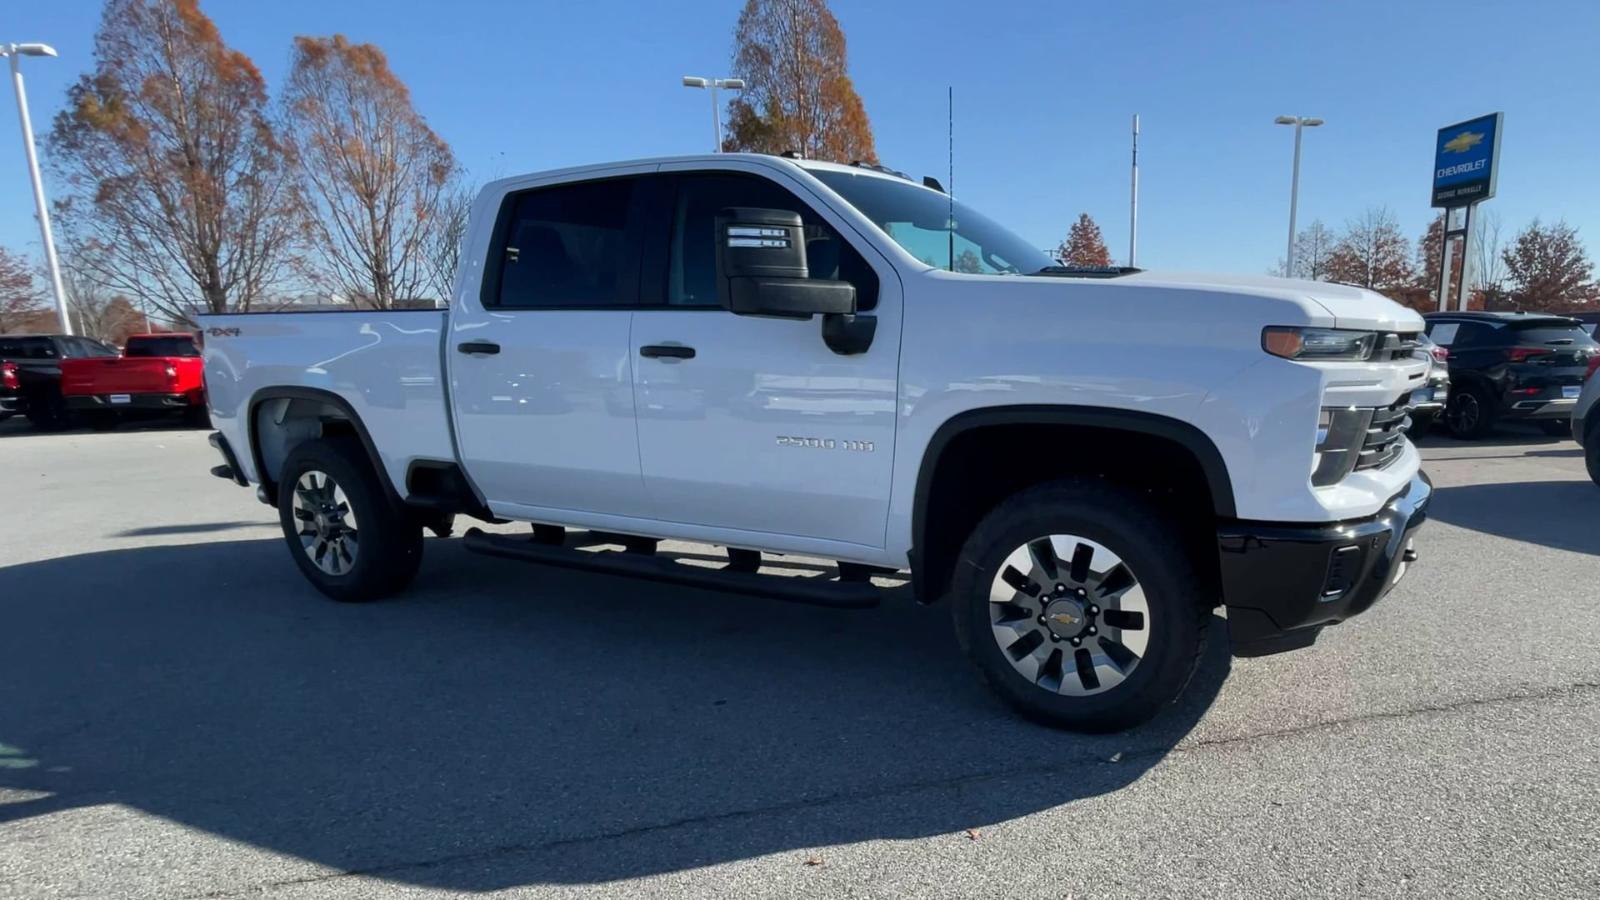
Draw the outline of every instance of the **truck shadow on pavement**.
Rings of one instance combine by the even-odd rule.
[[[1015,718],[979,684],[955,647],[947,610],[892,603],[866,613],[815,609],[470,556],[456,542],[430,541],[422,575],[407,596],[375,605],[343,606],[325,601],[302,582],[277,539],[116,550],[0,568],[0,744],[0,787],[28,793],[0,806],[0,823],[110,802],[316,864],[403,883],[477,892],[526,884],[605,882],[775,854],[793,854],[796,867],[835,844],[944,835],[965,842],[965,831],[1118,790],[1141,777],[1191,731],[1218,693],[1230,665],[1221,620],[1186,699],[1150,724],[1127,734],[1089,737],[1050,731]],[[226,893],[253,887],[249,870],[228,867],[212,889]]]
[[[1586,481],[1503,482],[1437,487],[1429,512],[1430,518],[1480,532],[1557,549],[1599,555],[1600,551],[1600,487]]]

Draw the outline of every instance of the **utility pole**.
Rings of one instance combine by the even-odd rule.
[[[57,310],[60,332],[70,336],[73,332],[51,228],[47,203],[41,178],[20,64],[21,55],[55,57],[57,52],[47,45],[35,43],[0,45],[0,55],[8,56],[17,100],[25,151],[51,286]]]

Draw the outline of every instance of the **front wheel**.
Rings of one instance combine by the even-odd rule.
[[[378,599],[401,590],[413,579],[420,565],[423,545],[421,527],[390,500],[358,441],[336,438],[307,441],[294,449],[284,464],[278,486],[280,523],[291,554],[306,578],[322,593],[340,602],[360,602]]]
[[[1135,493],[1099,482],[1072,480],[1037,486],[1013,495],[984,518],[967,541],[953,581],[953,609],[958,639],[984,678],[1003,699],[1027,717],[1051,726],[1093,732],[1121,730],[1146,720],[1178,697],[1195,671],[1212,603],[1172,522]]]

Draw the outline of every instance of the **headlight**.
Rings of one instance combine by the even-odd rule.
[[[1262,332],[1262,347],[1270,354],[1284,358],[1323,361],[1362,361],[1370,358],[1377,343],[1376,332],[1284,326],[1268,326]]]

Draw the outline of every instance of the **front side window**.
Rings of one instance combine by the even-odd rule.
[[[635,184],[634,179],[613,179],[540,188],[513,195],[500,227],[499,255],[496,287],[485,299],[487,305],[514,308],[582,308],[624,306],[634,303],[635,280],[625,275],[636,263],[627,233]]]
[[[817,169],[809,172],[867,217],[907,252],[932,267],[973,274],[1035,274],[1058,264],[1055,260],[994,221],[939,192],[911,184],[900,179],[873,174]]]
[[[858,309],[869,310],[876,306],[878,279],[861,254],[846,242],[816,211],[782,186],[759,176],[736,173],[706,173],[681,176],[672,212],[672,228],[668,267],[667,303],[674,306],[713,307],[718,306],[715,219],[722,210],[732,207],[772,209],[796,212],[802,217],[806,241],[809,278],[848,281],[856,287]]]

